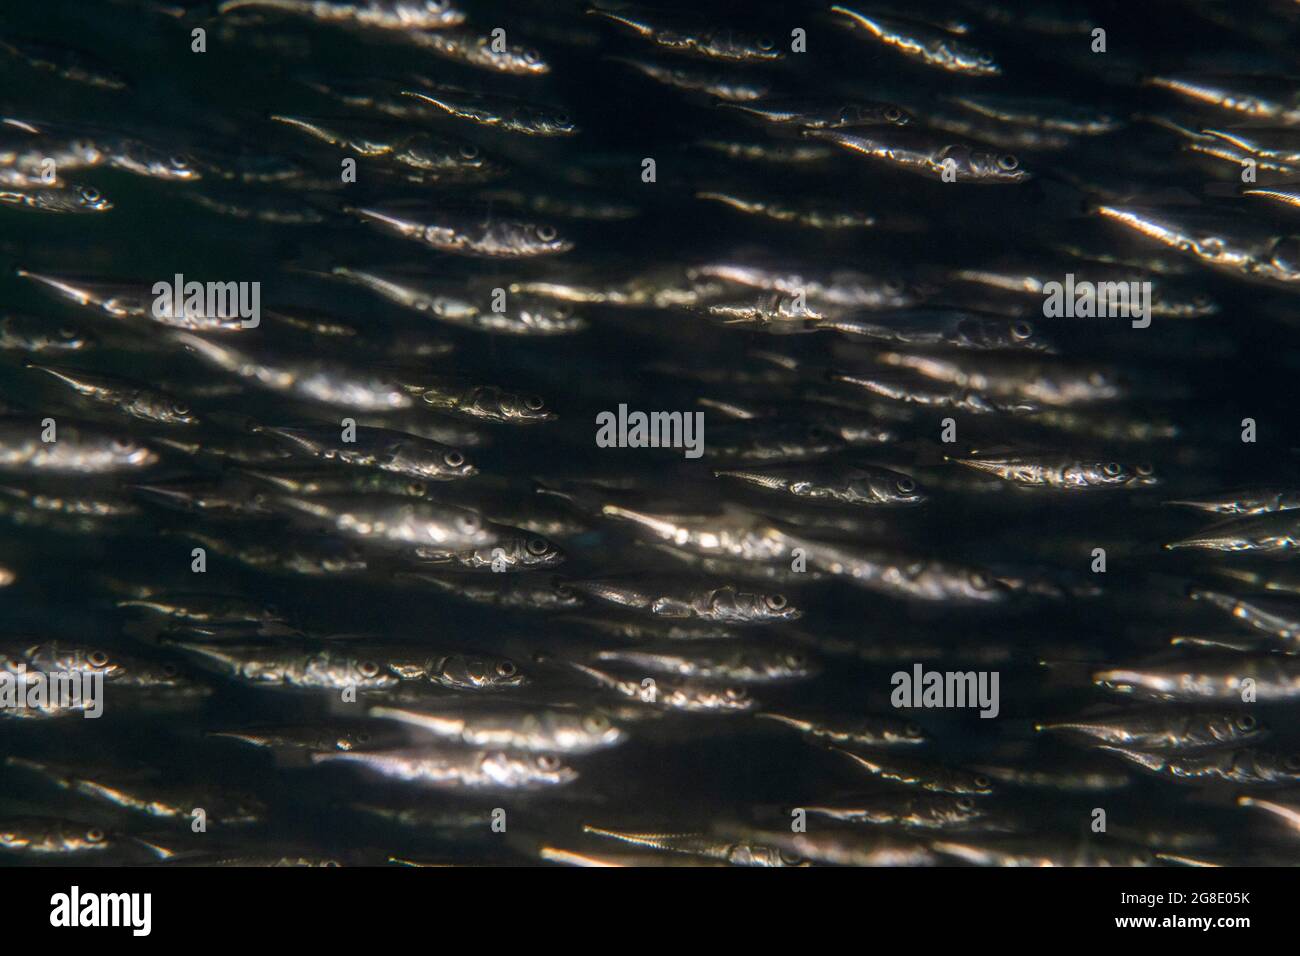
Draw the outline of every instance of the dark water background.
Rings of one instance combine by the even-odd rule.
[[[752,246],[812,263],[893,263],[903,274],[1042,252],[1052,240],[1106,233],[1118,249],[1139,249],[1084,215],[1088,196],[1050,175],[1053,165],[1091,169],[1199,197],[1208,177],[1167,132],[1142,124],[1031,165],[1049,173],[1023,188],[949,189],[841,156],[809,173],[727,163],[687,147],[694,138],[752,132],[742,119],[656,85],[604,57],[640,49],[634,41],[581,16],[577,3],[465,3],[475,24],[541,48],[554,68],[544,79],[494,78],[383,40],[286,18],[208,22],[208,52],[190,53],[187,24],[115,3],[4,3],[0,30],[89,50],[133,80],[131,92],[97,92],[4,63],[5,115],[97,122],[175,149],[250,147],[297,157],[337,173],[335,153],[265,119],[269,113],[339,115],[296,77],[422,73],[436,80],[566,104],[584,129],[575,140],[521,143],[449,122],[445,129],[507,155],[516,172],[503,185],[527,190],[560,184],[577,170],[643,212],[630,222],[565,224],[578,247],[562,260],[496,264],[437,255],[366,229],[338,212],[342,194],[304,197],[330,218],[315,226],[256,226],[203,210],[185,195],[196,187],[97,169],[81,175],[116,203],[108,215],[64,217],[0,208],[0,301],[4,310],[70,318],[78,312],[12,275],[16,266],[57,274],[164,279],[174,275],[262,282],[263,310],[281,304],[328,309],[372,329],[428,329],[422,319],[361,291],[292,273],[291,264],[420,265],[430,279],[549,277],[580,261],[603,274],[721,256]],[[889,540],[959,561],[1042,560],[1083,570],[1093,547],[1107,548],[1106,599],[1038,604],[995,613],[912,607],[839,584],[810,584],[793,597],[808,610],[801,629],[865,642],[913,640],[958,648],[943,663],[977,667],[982,647],[1009,642],[1017,653],[987,666],[1001,670],[1001,717],[985,722],[969,711],[914,714],[935,740],[927,759],[1124,769],[1076,748],[1034,738],[1030,723],[1101,699],[1084,681],[1044,670],[1037,659],[1123,660],[1165,648],[1170,634],[1227,627],[1183,596],[1202,560],[1163,553],[1160,545],[1198,526],[1158,503],[1179,493],[1289,480],[1295,475],[1295,298],[1200,271],[1196,283],[1223,305],[1220,315],[1131,330],[1125,320],[1062,320],[1049,328],[1071,358],[1120,362],[1142,382],[1184,384],[1189,397],[1149,408],[1180,423],[1180,438],[1142,450],[1168,482],[1158,493],[1063,500],[1017,496],[935,498],[924,508],[889,515]],[[215,680],[219,691],[197,712],[131,714],[108,707],[104,719],[0,727],[0,752],[45,759],[144,762],[176,774],[255,790],[272,805],[267,825],[228,844],[244,853],[285,846],[343,858],[358,852],[481,862],[528,860],[518,834],[572,842],[581,823],[705,830],[721,819],[781,819],[781,810],[854,787],[839,758],[747,720],[675,717],[640,727],[626,746],[581,760],[582,780],[564,794],[468,798],[417,796],[340,771],[276,767],[261,754],[202,737],[202,731],[252,720],[297,720],[332,712],[323,698],[253,689]],[[634,409],[686,409],[711,388],[646,370],[658,359],[705,371],[743,368],[772,338],[709,326],[694,315],[664,311],[593,309],[591,328],[578,337],[510,340],[444,328],[430,330],[459,347],[441,370],[544,395],[561,419],[547,428],[496,429],[474,458],[485,472],[527,479],[554,472],[644,471],[687,504],[709,504],[707,464],[652,450],[603,450],[592,443],[594,414],[626,402]],[[1243,4],[1082,4],[1108,31],[1109,51],[1086,70],[1063,67],[1053,54],[1060,44],[1014,29],[984,33],[1006,71],[998,80],[966,80],[909,66],[830,25],[813,4],[680,4],[784,37],[793,26],[809,29],[809,51],[776,69],[787,92],[923,100],[969,87],[1113,103],[1135,114],[1170,102],[1133,84],[1137,75],[1196,66],[1293,71],[1296,34],[1253,45],[1188,8],[1248,16]],[[196,519],[154,508],[112,536],[69,536],[10,526],[0,537],[0,556],[21,575],[1,604],[7,633],[57,635],[130,648],[129,621],[102,591],[103,575],[190,591],[189,540],[165,534]],[[576,636],[542,615],[488,611],[372,577],[320,582],[259,575],[211,554],[204,589],[239,593],[275,604],[308,633],[368,632],[390,638],[500,651],[526,662],[540,648],[563,653]],[[1275,845],[1276,833],[1215,792],[1205,795],[1134,774],[1131,787],[1104,795],[1011,789],[1002,804],[1054,836],[1084,835],[1092,806],[1127,824],[1216,831],[1219,850],[1247,857]],[[806,233],[699,204],[691,193],[713,183],[912,216],[923,224],[914,232]],[[766,705],[889,713],[889,674],[911,666],[832,659],[816,681],[754,691]],[[418,834],[366,823],[341,806],[361,794],[430,806],[507,807],[513,836]],[[95,353],[93,368],[149,382],[209,381],[218,375],[145,335],[137,348]],[[68,814],[149,835],[167,828],[98,810],[12,771],[2,771],[6,813]],[[578,578],[626,568],[632,535],[604,526],[567,543],[564,575]],[[23,369],[20,357],[0,364],[2,399],[38,413],[68,408],[67,395]],[[844,362],[843,340],[819,335],[779,339],[780,348],[820,367]],[[263,421],[286,415],[280,395],[247,389],[236,410]],[[960,418],[964,441],[998,437],[997,425]],[[395,190],[362,179],[346,201],[388,198]],[[579,30],[591,46],[548,41],[543,26]],[[931,437],[945,413],[921,411],[909,426]],[[1292,711],[1264,712],[1284,747]],[[1259,443],[1240,443],[1240,421],[1249,415],[1259,422]],[[657,158],[658,183],[640,182],[641,157]]]

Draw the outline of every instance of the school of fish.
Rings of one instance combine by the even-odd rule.
[[[1214,866],[1300,864],[1300,428],[1294,415],[1300,297],[1300,2],[1184,0],[1155,12],[1111,0],[677,3],[492,0],[63,0],[0,10],[0,862],[19,865]],[[100,701],[4,697],[33,671],[100,681]]]

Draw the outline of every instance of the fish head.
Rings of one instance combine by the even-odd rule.
[[[73,202],[76,208],[86,211],[107,211],[113,209],[113,203],[91,186],[76,186],[73,191]]]
[[[904,109],[892,104],[862,104],[850,103],[841,107],[832,120],[830,125],[841,128],[868,125],[887,124],[897,126],[904,126],[911,122],[912,118]]]
[[[739,615],[745,619],[756,622],[793,621],[802,617],[802,611],[796,608],[783,593],[760,593],[738,592],[728,588],[720,588],[710,596],[709,602],[712,609],[723,614]]]
[[[977,178],[984,181],[1006,183],[1021,183],[1031,178],[1031,174],[1023,169],[1019,157],[1012,152],[992,154],[978,154],[972,157],[972,162]]]
[[[441,477],[467,478],[477,474],[478,470],[459,449],[449,448],[438,454],[438,459],[435,465],[436,474]]]
[[[477,416],[494,420],[521,423],[531,423],[551,421],[556,418],[555,413],[547,409],[544,399],[534,394],[521,395],[495,387],[481,387],[473,390],[471,401],[464,407]]]
[[[573,242],[561,236],[558,229],[549,223],[515,223],[510,225],[509,232],[512,243],[520,255],[533,256],[559,254],[571,250],[574,246]]]
[[[557,566],[565,561],[566,556],[561,548],[540,535],[532,535],[523,540],[519,555],[519,563],[530,568],[543,568]]]
[[[527,683],[527,679],[514,661],[508,658],[485,655],[452,655],[433,663],[429,669],[430,677],[436,682],[445,682],[454,686],[482,690],[486,689],[495,690],[518,687]]]
[[[1274,243],[1271,252],[1270,262],[1277,272],[1279,277],[1287,281],[1300,281],[1300,235],[1292,235],[1280,238]]]
[[[1132,465],[1111,461],[1109,462],[1093,462],[1088,467],[1088,479],[1090,483],[1100,486],[1151,486],[1159,483],[1152,465],[1144,462]]]
[[[848,484],[848,489],[853,499],[865,502],[888,502],[898,504],[920,504],[929,497],[912,477],[898,472],[884,475],[864,474],[851,480]]]
[[[553,754],[518,754],[502,751],[495,751],[488,754],[483,761],[483,769],[494,780],[504,785],[516,787],[559,786],[577,780],[578,772],[564,763],[559,757]]]
[[[611,747],[621,743],[627,739],[628,734],[605,714],[598,711],[590,711],[581,714],[579,718],[580,733],[576,737],[588,746]]]

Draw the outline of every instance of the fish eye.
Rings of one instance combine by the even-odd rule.
[[[180,169],[188,169],[190,165],[185,157],[177,156],[173,156],[169,158],[169,163],[173,168]]]
[[[555,123],[560,126],[569,126],[571,121],[569,116],[565,113],[556,113],[554,120]]]
[[[1285,760],[1285,765],[1288,770],[1293,771],[1300,770],[1300,754],[1290,754]]]
[[[379,673],[380,668],[376,662],[372,661],[363,661],[358,666],[358,670],[364,678],[370,678],[376,677]]]
[[[1273,262],[1293,271],[1300,267],[1300,236],[1292,235],[1279,240],[1273,246],[1271,258]]]
[[[444,455],[444,460],[450,467],[458,467],[465,463],[464,456],[458,451],[453,450],[448,452]]]
[[[80,194],[83,199],[89,202],[96,202],[100,200],[101,196],[97,190],[89,187],[84,187],[80,190]]]
[[[190,412],[190,408],[183,403],[172,403],[172,410],[175,414],[184,415],[188,415]]]
[[[738,702],[747,700],[749,695],[747,690],[741,687],[729,687],[724,690],[725,695],[729,701]]]
[[[768,608],[775,611],[779,611],[785,608],[788,603],[787,599],[782,593],[765,596],[764,601]]]
[[[106,667],[109,661],[109,657],[107,653],[101,650],[90,651],[86,658],[92,667],[101,668]]]
[[[62,339],[69,340],[75,338],[76,334],[75,330],[68,328],[62,328],[58,330],[57,335]]]
[[[976,58],[978,63],[982,65],[991,65],[994,61],[992,55],[985,53],[981,53]]]
[[[888,122],[892,123],[896,123],[902,120],[903,116],[901,109],[892,106],[886,108],[883,115]]]
[[[532,64],[536,64],[541,62],[541,58],[540,53],[532,49],[524,50],[522,55],[525,62]]]
[[[778,851],[778,857],[784,865],[791,866],[802,866],[804,862],[802,858],[788,854],[784,851]]]
[[[922,736],[923,732],[920,726],[913,724],[907,724],[903,729],[903,734],[908,737],[918,738]]]
[[[324,860],[320,863],[322,867],[338,867],[342,865],[339,862],[331,859],[332,860]]]
[[[88,842],[95,843],[102,842],[105,838],[105,834],[103,830],[98,828],[90,828],[85,833],[85,837]]]
[[[167,663],[161,666],[161,673],[168,678],[173,678],[179,675],[179,669],[173,664]]]
[[[1003,170],[1008,171],[1015,170],[1019,164],[1018,158],[1012,154],[1004,154],[997,159],[998,164]]]
[[[975,803],[970,797],[961,797],[955,802],[958,809],[965,811],[972,811],[975,807]]]
[[[408,493],[413,496],[424,496],[427,491],[427,486],[424,482],[418,481],[413,481],[408,483],[407,488]]]
[[[609,729],[611,725],[609,720],[605,715],[597,713],[593,713],[585,716],[582,722],[583,728],[590,733],[602,733]]]
[[[987,776],[981,775],[974,776],[973,782],[976,787],[982,790],[987,789],[991,787],[992,781]]]
[[[496,668],[497,672],[500,676],[509,678],[515,676],[518,672],[517,666],[510,659],[504,659],[498,663]]]
[[[1136,470],[1138,474],[1144,477],[1148,477],[1154,474],[1154,467],[1149,463],[1144,462],[1137,465]]]
[[[970,575],[969,579],[971,586],[978,590],[985,590],[991,587],[992,583],[991,579],[982,572],[975,572]]]
[[[538,411],[542,409],[544,405],[544,400],[538,396],[529,396],[524,398],[524,403],[527,408],[534,411]]]
[[[1122,471],[1122,468],[1120,464],[1113,462],[1103,465],[1103,471],[1107,476],[1116,477],[1120,475]]]
[[[914,492],[916,488],[916,484],[914,480],[909,477],[899,478],[895,483],[895,487],[901,494],[910,494]]]
[[[785,662],[790,668],[801,669],[805,667],[808,663],[807,656],[799,652],[793,652],[785,655]]]
[[[883,289],[887,295],[901,295],[905,288],[904,284],[901,279],[895,278],[886,279],[883,285]]]
[[[132,452],[133,448],[132,444],[129,440],[123,439],[113,439],[110,445],[115,452],[124,453]]]
[[[1016,322],[1011,329],[1012,335],[1016,338],[1022,340],[1030,338],[1033,333],[1033,327],[1027,322]]]
[[[549,242],[555,240],[558,234],[556,229],[552,226],[548,225],[541,225],[536,228],[536,235],[544,242]]]
[[[776,44],[771,38],[765,37],[757,39],[756,44],[760,50],[769,51],[775,48]]]
[[[543,539],[538,537],[529,539],[527,543],[527,550],[531,553],[538,556],[545,554],[549,548],[548,543]]]
[[[548,754],[538,755],[537,762],[538,768],[546,772],[554,772],[560,769],[561,763],[558,757]]]
[[[1236,726],[1243,731],[1252,731],[1257,725],[1256,718],[1252,715],[1246,714],[1238,717],[1236,721]]]
[[[466,515],[458,516],[457,523],[460,532],[468,534],[477,532],[480,528],[480,522],[476,515]]]
[[[459,149],[460,155],[467,160],[472,160],[478,158],[480,154],[480,150],[476,145],[470,144],[464,144]]]

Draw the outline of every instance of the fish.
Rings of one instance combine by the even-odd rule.
[[[730,584],[711,586],[707,583],[667,582],[657,585],[650,581],[609,579],[568,582],[569,587],[598,601],[660,617],[737,624],[766,624],[797,620],[804,614],[783,594],[751,592]]]
[[[1300,600],[1283,595],[1273,594],[1249,595],[1236,595],[1204,588],[1193,588],[1188,595],[1194,600],[1200,601],[1227,613],[1233,618],[1250,627],[1286,641],[1294,640],[1300,636]]]
[[[702,641],[666,649],[647,646],[601,650],[595,653],[594,658],[600,662],[653,673],[662,673],[692,679],[719,681],[735,684],[765,684],[809,679],[819,672],[820,666],[801,650],[749,645],[738,647],[727,641],[716,647],[708,647]]]
[[[551,137],[577,135],[579,129],[568,114],[561,110],[508,97],[500,97],[448,87],[441,87],[421,91],[413,90],[402,91],[404,95],[428,104],[452,117],[490,128],[528,136]]]
[[[54,426],[10,418],[0,418],[0,469],[5,471],[38,474],[92,475],[136,471],[149,468],[159,462],[159,455],[147,444],[126,434],[109,432],[92,426],[66,421],[61,424],[55,419],[46,420]]]
[[[954,796],[943,794],[919,794],[915,795],[879,797],[803,807],[808,814],[844,823],[882,825],[914,830],[943,830],[968,827],[984,819],[988,814],[976,800],[969,796]]]
[[[836,21],[859,35],[867,37],[899,52],[926,66],[968,76],[997,76],[1002,72],[993,55],[974,47],[943,29],[937,29],[919,21],[898,20],[871,15],[840,5],[834,5],[829,10],[842,19]]]
[[[458,26],[466,20],[464,12],[445,0],[325,0],[224,0],[217,7],[218,15],[244,9],[257,9],[308,17],[327,23],[372,29],[402,31],[438,29]]]
[[[1243,692],[1254,692],[1263,701],[1288,701],[1300,696],[1300,664],[1287,659],[1259,656],[1211,656],[1189,660],[1156,661],[1102,668],[1092,672],[1093,683],[1113,692],[1151,700],[1196,703],[1214,701],[1243,703]]]
[[[413,502],[405,499],[359,500],[349,496],[320,496],[309,498],[284,496],[275,500],[284,510],[318,526],[331,527],[350,538],[393,545],[441,547],[464,550],[494,545],[498,540],[497,532],[475,512],[468,509],[442,505],[426,501]]]
[[[97,89],[118,92],[128,90],[132,84],[124,75],[101,63],[95,56],[84,51],[37,41],[24,37],[2,37],[0,41],[0,50],[9,56],[22,61],[34,69],[57,76],[61,79]]]
[[[887,506],[916,505],[926,502],[928,495],[910,476],[882,468],[851,468],[812,463],[805,465],[783,466],[749,469],[719,470],[714,473],[718,477],[734,479],[770,492],[783,493],[797,498],[839,504],[864,506],[883,505]]]
[[[1068,456],[1025,454],[1003,454],[988,452],[966,457],[948,457],[948,461],[991,475],[1025,488],[1041,488],[1059,491],[1084,491],[1102,489],[1132,489],[1152,486],[1158,483],[1153,467],[1147,463],[1078,460]]]
[[[1235,746],[1261,739],[1268,731],[1253,714],[1227,711],[1195,711],[1189,712],[1139,711],[1044,722],[1035,725],[1036,730],[1070,735],[1086,739],[1098,746],[1105,745],[1146,752],[1185,752],[1203,749]]]
[[[672,18],[663,14],[632,14],[593,6],[586,8],[588,14],[600,17],[621,27],[655,45],[671,51],[708,59],[731,62],[770,62],[781,59],[784,55],[774,37],[754,34],[728,27],[704,25],[686,18]]]
[[[1210,268],[1238,278],[1284,288],[1300,280],[1300,238],[1283,234],[1248,217],[1232,216],[1210,211],[1157,208],[1099,204],[1095,211],[1097,215],[1136,235],[1176,250]]]
[[[805,131],[804,135],[881,162],[893,168],[940,181],[964,182],[980,185],[1016,185],[1029,181],[1033,175],[1021,167],[1020,159],[1013,153],[996,153],[976,144],[953,141],[909,128],[873,127],[868,130],[855,128],[854,132],[814,129]]]
[[[397,722],[444,740],[477,749],[577,755],[590,753],[618,746],[628,739],[628,733],[600,712],[558,708],[532,709],[518,707],[451,711],[421,710],[380,705],[369,708],[370,716]]]
[[[558,659],[556,663],[582,677],[599,688],[611,691],[645,706],[688,713],[737,714],[752,710],[758,705],[747,689],[739,685],[721,685],[713,682],[668,678],[660,679],[647,677],[642,679],[620,678],[610,672],[577,661]],[[548,654],[544,659],[551,660]]]
[[[562,237],[553,225],[506,218],[494,218],[488,213],[450,213],[423,207],[390,207],[358,208],[351,211],[363,221],[371,223],[395,235],[420,242],[440,252],[490,259],[519,259],[562,254],[573,249],[573,242]]]
[[[1247,489],[1201,494],[1167,502],[1167,504],[1218,514],[1249,516],[1300,508],[1300,489],[1283,488]]]
[[[340,363],[281,361],[262,361],[222,343],[214,342],[193,334],[181,332],[174,337],[177,342],[210,364],[269,390],[278,391],[323,404],[355,410],[390,411],[413,407],[414,401],[402,384],[356,371]]]
[[[578,771],[566,765],[555,754],[518,754],[500,750],[470,750],[422,747],[383,751],[316,753],[311,756],[314,763],[355,765],[376,776],[405,784],[456,791],[523,791],[545,789],[570,784],[578,778]]]
[[[426,51],[444,59],[496,73],[515,76],[541,76],[551,72],[551,67],[540,52],[530,47],[508,44],[499,47],[494,38],[456,27],[449,29],[408,31],[403,37],[421,51]]]
[[[794,729],[814,741],[862,747],[876,747],[913,746],[925,743],[928,739],[922,728],[915,724],[884,717],[801,716],[763,711],[755,716]]]
[[[267,808],[259,798],[250,794],[154,779],[151,773],[85,770],[18,758],[9,757],[6,766],[20,767],[40,775],[57,787],[98,802],[164,821],[189,823],[198,811],[202,811],[205,823],[224,828],[254,825],[264,821]]]
[[[707,834],[634,832],[602,828],[585,824],[582,832],[633,845],[671,853],[681,853],[709,860],[720,860],[731,866],[783,867],[808,865],[776,848],[749,841],[735,842],[714,837]]]
[[[1232,749],[1189,755],[1150,754],[1119,747],[1105,746],[1100,748],[1130,761],[1142,769],[1177,782],[1198,783],[1209,781],[1224,781],[1243,786],[1294,784],[1300,776],[1300,754],[1279,754],[1251,748]]]
[[[871,775],[890,782],[934,793],[958,795],[985,795],[993,792],[993,783],[986,775],[889,755],[855,752],[832,746],[831,750],[850,758],[855,766]]]
[[[324,460],[350,465],[373,468],[407,477],[436,482],[462,480],[477,474],[478,470],[460,450],[398,431],[362,426],[338,431],[322,427],[259,426],[257,431],[284,443],[295,452]]]
[[[87,399],[120,412],[127,416],[156,424],[195,426],[201,421],[184,401],[140,384],[119,378],[61,367],[43,366],[29,363],[27,367],[48,375]]]
[[[1192,536],[1165,544],[1166,550],[1194,549],[1228,553],[1253,552],[1268,555],[1285,554],[1294,551],[1298,543],[1297,535],[1298,525],[1290,509],[1259,511],[1244,517],[1228,519],[1211,526]]]

